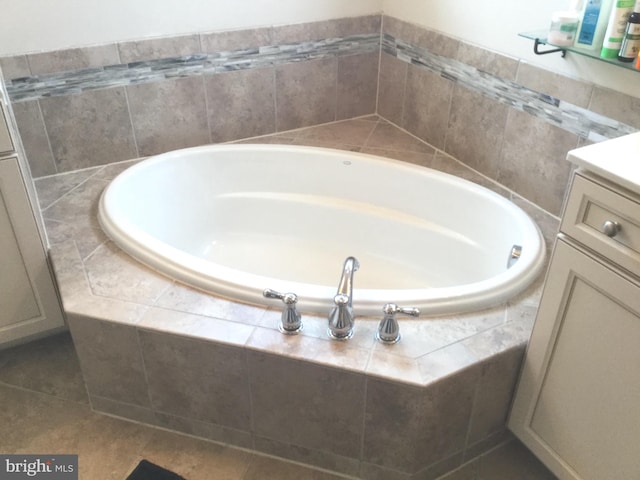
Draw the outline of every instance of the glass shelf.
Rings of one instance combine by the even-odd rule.
[[[635,62],[622,62],[616,59],[604,59],[599,56],[600,51],[598,50],[589,51],[575,48],[571,46],[555,46],[547,41],[547,31],[543,30],[539,31],[518,33],[519,37],[520,36],[534,41],[534,52],[539,55],[542,55],[559,52],[564,57],[567,52],[571,52],[622,68],[633,71],[640,72],[640,70],[635,69]],[[552,48],[546,50],[540,50],[539,45],[547,45]]]

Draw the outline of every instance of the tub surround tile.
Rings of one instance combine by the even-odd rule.
[[[453,85],[451,81],[436,74],[421,70],[411,65],[408,69],[405,91],[403,111],[402,127],[417,137],[439,149],[444,150],[447,131],[447,123],[450,114]]]
[[[415,359],[423,382],[434,382],[441,378],[447,377],[462,369],[468,368],[480,361],[479,357],[461,341],[447,346]]]
[[[634,131],[639,127],[633,114],[637,100],[555,75],[392,17],[375,15],[303,24],[152,39],[2,59],[11,73],[8,89],[15,106],[25,105],[18,116],[30,164],[36,177],[192,145],[235,140],[365,114],[376,111],[407,130],[495,179],[495,144],[502,145],[504,123],[501,118],[465,116],[465,102],[477,103],[477,98],[484,97],[483,110],[499,111],[498,104],[577,135],[582,141],[598,141]],[[327,62],[328,69],[267,86],[267,79],[255,80],[266,71],[284,71],[290,66],[317,62]],[[204,76],[209,90],[204,103],[188,101],[193,96],[175,86],[195,83]],[[59,95],[70,98],[91,96],[84,108],[61,105],[56,122],[49,102]],[[87,119],[77,114],[93,110],[105,113],[93,119],[102,130],[97,137],[87,137]],[[105,94],[96,99],[91,94],[122,90],[124,86],[131,105],[120,103],[119,114],[111,110],[118,103]],[[124,137],[113,157],[106,157],[107,143],[99,144],[101,138]],[[307,82],[297,90],[314,93],[310,96],[297,93],[290,99],[282,89],[301,81]],[[489,142],[472,131],[479,125],[490,126]],[[239,73],[231,80],[212,81],[226,72]],[[233,117],[217,115],[221,109],[238,114]],[[595,91],[592,103],[584,105],[590,90]],[[535,130],[522,135],[539,139]],[[336,147],[353,150],[349,142]],[[64,124],[82,133],[76,136]],[[118,117],[118,121],[108,122],[105,117]],[[472,140],[465,138],[465,131],[471,131]],[[123,113],[127,113],[134,122],[127,122]],[[206,102],[206,121],[201,117]],[[466,150],[458,145],[465,140]],[[40,119],[37,103],[44,116]],[[337,79],[332,89],[333,74]]]
[[[367,383],[367,400],[365,410],[365,438],[363,450],[363,460],[381,466],[411,473],[416,473],[464,449],[468,425],[472,410],[474,394],[479,372],[477,367],[472,367],[455,376],[443,379],[433,385],[427,391],[409,386],[405,386],[369,379]],[[410,444],[394,433],[401,430],[414,440]]]
[[[428,47],[420,47],[403,37],[396,37],[385,30],[382,39],[382,51],[396,58],[419,68],[433,73],[506,106],[528,113],[582,137],[598,141],[607,138],[613,138],[636,131],[636,127],[623,123],[626,119],[615,120],[557,98],[527,88],[509,79],[498,76],[454,59],[456,56],[445,56],[436,53]],[[485,60],[478,63],[495,70],[496,66]],[[404,23],[400,28],[411,30],[416,27]],[[508,59],[500,63],[509,64]],[[478,58],[470,60],[477,62]]]
[[[306,363],[278,356],[249,351],[248,357],[253,405],[253,429],[256,435],[281,442],[352,458],[359,457],[362,438],[363,411],[361,407],[365,399],[365,380],[364,376],[332,368],[311,366]]]
[[[198,290],[182,284],[178,282],[174,282],[158,299],[153,305],[165,309],[192,314],[196,316],[213,317],[223,320],[236,321],[240,320],[243,324],[250,325],[254,325],[258,324],[265,313],[266,308],[241,303],[231,302],[223,298],[204,294]]]
[[[336,59],[320,59],[311,61],[281,66],[276,69],[276,100],[278,107],[276,130],[281,131],[336,121],[336,107],[337,63]]]
[[[247,347],[256,351],[275,354],[292,359],[315,363],[321,365],[331,366],[356,372],[362,372],[366,369],[370,354],[369,349],[362,348],[342,342],[332,342],[327,336],[327,319],[323,318],[321,322],[324,326],[322,336],[312,337],[305,335],[289,335],[285,336],[275,328],[256,328],[253,332],[250,339],[247,343]],[[305,316],[305,331],[308,325],[307,316]],[[358,328],[358,333],[362,335],[362,329]]]
[[[210,53],[219,52],[230,52],[240,50],[244,50],[248,51],[253,48],[257,48],[264,45],[276,45],[273,28],[268,27],[263,28],[229,31],[204,33],[200,34],[201,51]]]
[[[368,34],[380,36],[381,17],[378,15],[369,15],[371,16],[350,17],[332,20],[325,20],[321,21],[275,27],[273,30],[273,40],[275,44],[284,44],[313,41],[324,38],[336,38],[354,36]]]
[[[17,56],[4,57],[0,57],[0,69],[5,83],[9,83],[11,79],[28,77],[32,75],[30,70],[26,55],[15,55]]]
[[[64,222],[48,218],[44,222],[47,234],[47,239],[50,244],[59,244],[68,241],[75,241],[80,257],[84,259],[94,252],[99,246],[108,241],[107,237],[101,229],[97,228],[79,225],[70,225]]]
[[[451,111],[446,136],[446,152],[489,178],[497,178],[500,154],[504,144],[504,135],[509,109],[506,105],[500,104],[485,96],[467,89],[456,86],[452,98]]]
[[[578,147],[578,139],[576,135],[544,122],[527,114],[512,110],[508,114],[508,119],[504,134],[504,139],[495,177],[500,183],[517,192],[553,215],[560,215],[572,168],[570,163],[565,160],[566,152]],[[530,135],[522,135],[525,130]]]
[[[536,67],[525,62],[521,61],[518,68],[518,72],[516,78],[517,83],[527,88],[555,98],[560,98],[567,102],[583,108],[588,108],[593,91],[593,85]]]
[[[244,137],[252,137],[270,134],[276,132],[275,71],[272,67],[263,69],[243,70],[215,75],[205,75],[204,79],[206,91],[207,105],[207,114],[211,140],[215,142],[223,142],[235,140]]]
[[[404,101],[406,80],[408,68],[408,64],[382,51],[380,58],[380,66],[378,82],[378,98],[377,113],[397,125],[402,125]]]
[[[90,287],[94,295],[101,297],[117,298],[126,301],[144,304],[154,303],[173,283],[171,279],[157,273],[153,270],[142,265],[117,247],[110,241],[99,246],[85,261],[85,270]]]
[[[36,181],[51,203],[43,212],[48,225],[68,226],[72,235],[52,235],[51,255],[73,336],[81,347],[78,351],[93,408],[114,415],[282,457],[363,478],[431,478],[443,469],[459,465],[465,455],[478,455],[499,439],[500,407],[488,404],[488,392],[495,388],[509,389],[499,378],[509,368],[500,362],[513,360],[506,354],[491,364],[494,355],[522,347],[530,333],[537,305],[535,292],[525,292],[509,305],[473,314],[431,318],[401,323],[403,341],[393,346],[379,345],[373,338],[380,318],[356,317],[356,333],[348,343],[328,340],[326,315],[303,315],[304,329],[300,335],[286,337],[277,331],[281,309],[235,304],[158,276],[107,242],[82,255],[82,235],[95,224],[96,202],[107,181],[130,163],[121,163]],[[436,158],[443,155],[385,121],[369,117],[263,137],[261,141],[330,142],[335,131],[352,131],[353,147],[363,149],[366,144],[388,147],[388,155],[419,155]],[[470,176],[479,175],[444,155],[440,167]],[[405,412],[398,423],[388,412],[396,407]],[[410,435],[409,454],[396,452]],[[328,404],[320,399],[329,391],[336,400]],[[443,424],[454,417],[451,429],[445,431]],[[447,321],[453,329],[448,332],[443,327]],[[549,216],[538,210],[539,219]],[[105,366],[114,360],[115,368]]]
[[[512,191],[508,190],[503,186],[488,177],[481,174],[463,163],[444,153],[438,151],[429,167],[464,179],[480,185],[506,198],[510,199],[514,196]]]
[[[506,423],[512,397],[515,389],[524,355],[524,346],[517,347],[500,353],[483,364],[480,379],[477,385],[469,428],[466,441],[468,447],[489,438],[493,435],[506,430]]]
[[[109,182],[103,180],[90,177],[87,180],[60,197],[60,198],[42,211],[43,217],[79,227],[85,227],[99,229],[100,227],[97,218],[97,214],[99,199],[102,192]]]
[[[56,164],[57,171],[61,172],[101,165],[121,160],[127,160],[138,157],[136,148],[124,88],[88,92],[82,95],[76,95],[43,99],[40,103]],[[71,117],[75,122],[68,122]]]
[[[337,87],[337,107],[336,116],[337,120],[362,116],[374,113],[376,109],[377,83],[370,80],[377,77],[379,68],[379,52],[371,52],[366,54],[345,56],[338,58]]]
[[[51,74],[49,73],[97,68],[108,65],[120,64],[120,60],[117,48],[115,44],[109,44],[89,47],[68,49],[49,52],[29,54],[27,58],[32,75]]]
[[[85,274],[83,260],[73,239],[66,241],[52,245],[49,250],[49,254],[55,274],[61,298],[66,312],[68,306],[71,306],[78,298],[82,302],[92,301],[93,299]]]
[[[204,87],[202,78],[192,77],[145,85],[129,85],[126,89],[131,120],[138,154],[133,156],[147,156],[174,150],[210,143]]]
[[[68,321],[89,394],[103,397],[143,407],[150,407],[144,364],[136,332],[134,327],[102,321],[89,317],[81,316],[67,312]]]
[[[127,64],[135,62],[142,62],[162,58],[180,57],[187,56],[195,52],[201,51],[200,35],[195,34],[188,35],[148,39],[118,43],[117,48],[119,56],[119,62],[112,62]]]
[[[346,475],[350,478],[357,477],[359,470],[359,461],[355,459],[335,454],[330,452],[311,449],[276,440],[255,435],[254,438],[254,449],[267,455],[289,459],[296,462],[317,467]]]
[[[455,59],[467,65],[505,80],[515,80],[517,73],[519,64],[519,60],[469,44],[464,44],[464,48],[458,48]]]
[[[209,440],[248,449],[253,449],[253,439],[250,432],[235,429],[219,425],[159,412],[154,412],[155,418],[154,424],[162,428],[180,432],[190,435]]]
[[[209,316],[189,314],[184,312],[167,310],[159,308],[149,308],[137,324],[139,328],[148,329],[169,334],[178,334],[188,337],[198,338],[234,346],[244,346],[254,330],[253,326],[238,322],[223,320]]]
[[[171,79],[255,68],[271,67],[320,59],[334,59],[339,56],[370,53],[379,51],[379,32],[337,37],[320,37],[310,41],[303,41],[294,43],[253,45],[250,47],[225,51],[218,50],[211,53],[202,53],[192,52],[187,55],[124,63],[117,61],[90,68],[70,69],[56,73],[35,74],[31,77],[13,78],[6,86],[12,102],[31,101],[47,97],[72,95],[97,90],[117,88],[135,84],[155,82]],[[210,44],[211,40],[203,40],[204,47]],[[57,51],[43,56],[57,55]],[[115,48],[115,44],[104,48]],[[64,50],[61,55],[66,55]]]
[[[638,113],[640,109],[640,99],[617,92],[596,86],[593,89],[593,95],[589,106],[590,110],[605,117],[610,116],[628,124],[632,126],[635,130],[640,129],[640,119]],[[623,129],[620,134],[629,133],[628,129]],[[599,141],[599,138],[586,137],[592,140]]]
[[[122,402],[92,394],[90,398],[92,410],[121,418],[151,425],[155,425],[159,423],[155,412],[148,407],[142,407],[138,405]]]
[[[378,148],[386,150],[406,152],[414,152],[418,153],[431,154],[435,153],[435,149],[430,145],[425,142],[392,124],[388,123],[378,123],[372,133],[367,139],[364,146],[368,148]]]
[[[13,104],[12,107],[25,153],[33,177],[40,177],[58,173],[39,103],[40,102],[27,102],[29,103]]]
[[[366,143],[367,139],[371,136],[373,131],[377,128],[378,122],[360,118],[361,119],[344,120],[298,130],[291,133],[297,141],[303,142],[307,141],[316,140],[350,145],[354,147],[359,147]]]
[[[87,169],[35,179],[34,184],[36,187],[38,195],[39,207],[43,211],[94,175],[100,167],[96,167]]]
[[[418,360],[413,358],[404,356],[399,353],[395,353],[392,345],[379,345],[370,355],[366,371],[368,375],[393,381],[400,381],[422,387],[425,383],[425,378],[420,368]]]
[[[461,45],[459,41],[447,36],[434,31],[425,29],[417,25],[413,24],[385,15],[383,18],[383,35],[387,34],[398,39],[403,39],[406,43],[416,47],[428,50],[440,56],[451,58],[456,58]]]
[[[143,329],[139,329],[140,347],[144,361],[151,405],[156,411],[181,416],[246,431],[251,431],[251,406],[247,366],[244,353],[242,349],[216,343],[176,336]]]

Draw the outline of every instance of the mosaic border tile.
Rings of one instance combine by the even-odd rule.
[[[372,53],[380,50],[380,35],[376,33],[355,35],[345,37],[278,45],[262,46],[253,48],[219,52],[208,54],[199,54],[85,69],[12,79],[6,85],[8,95],[13,103],[32,101],[47,97],[70,95],[92,90],[120,87],[129,85],[162,81],[170,79],[248,69],[270,67],[296,62],[340,56]]]
[[[638,130],[633,127],[551,96],[527,88],[519,84],[482,71],[474,67],[450,58],[438,55],[421,48],[409,44],[388,34],[383,34],[381,47],[384,52],[404,62],[424,69],[506,105],[539,118],[562,129],[594,142],[605,140],[636,132]]]
[[[248,69],[270,67],[291,63],[339,56],[372,53],[380,50],[404,62],[424,69],[506,105],[539,118],[552,125],[591,141],[596,142],[636,132],[636,128],[554,97],[527,88],[512,81],[493,75],[451,58],[439,55],[407,43],[388,34],[380,35],[376,33],[266,46],[205,54],[197,54],[94,68],[12,79],[5,85],[12,103],[34,101],[42,98],[78,94],[88,91],[201,75]]]

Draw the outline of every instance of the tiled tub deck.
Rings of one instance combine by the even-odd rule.
[[[304,315],[305,330],[298,337],[278,333],[279,305],[269,309],[235,303],[191,289],[144,267],[119,250],[100,230],[96,217],[98,197],[111,179],[132,163],[124,162],[37,179],[36,185],[50,243],[53,264],[93,409],[98,411],[309,464],[363,479],[433,479],[508,438],[505,421],[523,353],[535,317],[542,279],[506,305],[465,315],[401,320],[402,342],[388,347],[373,340],[378,318],[357,318],[355,336],[346,343],[327,339],[325,318]],[[536,219],[548,240],[555,234],[558,220],[480,176],[458,162],[381,119],[373,116],[262,137],[253,142],[317,145],[373,153],[436,168],[479,182],[510,198]]]

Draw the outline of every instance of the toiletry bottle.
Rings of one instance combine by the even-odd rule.
[[[568,11],[560,11],[552,13],[551,23],[548,36],[548,42],[554,45],[561,46],[570,46],[574,44],[579,23],[579,18],[578,7],[580,0],[572,0],[572,3]]]
[[[635,0],[614,0],[611,11],[601,53],[601,57],[607,59],[616,59],[620,49],[628,19],[632,11],[635,4]]]
[[[611,11],[611,4],[612,0],[586,0],[580,15],[580,24],[574,47],[579,49],[590,50],[598,50],[602,48],[605,33],[608,21],[608,15]]]
[[[633,11],[629,17],[624,36],[618,56],[618,60],[625,62],[633,62],[638,57],[638,53],[640,49],[640,0],[636,0],[636,1]]]

